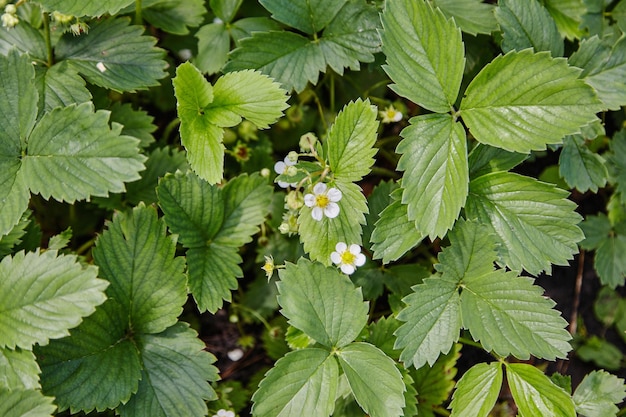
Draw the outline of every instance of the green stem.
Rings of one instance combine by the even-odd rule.
[[[397,179],[399,179],[400,175],[396,172],[382,167],[378,167],[374,166],[371,170],[372,174],[382,177]]]
[[[231,303],[231,306],[237,309],[245,310],[251,314],[256,318],[265,326],[268,331],[270,331],[272,327],[270,325],[258,312],[250,308],[240,304],[235,303]]]
[[[47,66],[50,67],[54,65],[54,59],[51,40],[50,27],[50,23],[49,25],[50,18],[48,13],[44,11],[43,15],[44,35],[46,47],[47,55]]]
[[[440,406],[436,406],[434,407],[433,408],[433,412],[439,415],[444,416],[449,416],[452,414],[448,410]]]
[[[78,255],[82,255],[84,254],[94,245],[96,238],[92,238],[83,244],[76,250],[76,254]]]
[[[484,349],[482,345],[479,343],[467,338],[463,337],[459,337],[458,341],[463,344],[475,347],[482,349]]]
[[[616,415],[616,417],[618,417],[625,416],[626,414],[626,408],[622,408]]]
[[[331,112],[335,112],[335,73],[331,71],[330,78],[330,106]]]
[[[176,118],[167,124],[163,131],[162,138],[163,138],[167,141],[171,134],[174,129],[180,125],[180,118]]]
[[[143,24],[142,15],[142,0],[135,0],[135,24],[137,25],[141,25]]]

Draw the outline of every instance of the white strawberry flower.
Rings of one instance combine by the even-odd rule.
[[[216,412],[218,413],[212,416],[213,417],[235,417],[235,413],[233,412],[234,411],[221,409]]]
[[[366,260],[365,256],[361,252],[361,247],[356,244],[352,244],[349,246],[343,242],[338,242],[335,247],[336,251],[332,252],[330,256],[332,262],[338,266],[344,274],[350,275],[355,272],[356,268],[365,264]]]
[[[283,161],[278,161],[274,166],[274,170],[278,175],[283,174],[288,167],[293,166],[297,163],[297,157],[294,161],[288,154]],[[278,181],[277,184],[282,188],[286,188],[290,186],[295,187],[298,183],[289,183],[282,181]]]
[[[336,188],[327,189],[327,184],[319,182],[313,188],[313,193],[306,194],[304,197],[304,204],[308,207],[312,208],[311,214],[313,218],[318,221],[321,221],[324,215],[329,218],[334,218],[338,216],[340,211],[339,205],[336,203],[342,199],[342,192]]]

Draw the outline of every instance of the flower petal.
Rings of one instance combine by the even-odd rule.
[[[336,203],[332,202],[331,202],[327,204],[327,205],[323,210],[324,214],[329,218],[334,218],[338,216],[340,211],[339,207]]]
[[[322,194],[325,192],[327,187],[325,183],[320,182],[315,185],[313,189],[313,193],[317,195]]]
[[[341,255],[337,252],[332,252],[330,256],[331,260],[334,264],[339,265],[341,262]]]
[[[284,162],[280,161],[279,161],[275,163],[274,167],[274,171],[279,175],[283,173],[286,167],[286,165]]]
[[[332,188],[328,190],[327,195],[328,199],[332,202],[337,202],[341,200],[342,196],[342,195],[341,191],[336,188]]]
[[[306,194],[304,197],[304,203],[307,207],[311,207],[315,206],[315,202],[316,200],[314,195],[312,194]]]
[[[288,166],[292,166],[296,164],[298,162],[296,161],[291,161],[293,160],[289,159],[289,156],[286,156],[284,159],[284,163]]]
[[[279,187],[283,188],[287,188],[290,184],[286,182],[282,181],[278,181],[277,183],[279,186]]]
[[[366,258],[364,254],[360,253],[355,255],[357,256],[356,257],[354,263],[355,266],[362,266],[365,264],[366,260]]]
[[[361,250],[361,248],[359,245],[355,244],[351,244],[349,248],[350,253],[354,254],[352,255],[356,255],[360,254]]]
[[[324,210],[319,207],[313,207],[311,214],[314,220],[319,221],[321,221],[325,210]]]
[[[341,254],[346,251],[347,247],[347,244],[343,242],[338,242],[335,247],[336,251],[340,253],[338,254]]]
[[[342,264],[340,268],[341,268],[341,271],[345,274],[350,275],[355,272],[355,268],[353,265],[349,264]]]

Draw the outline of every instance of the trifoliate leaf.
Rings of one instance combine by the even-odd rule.
[[[296,265],[287,262],[285,270],[278,270],[281,281],[277,283],[279,292],[278,301],[282,308],[281,313],[289,319],[289,324],[301,330],[320,344],[330,348],[342,347],[353,341],[361,331],[367,322],[368,316],[368,303],[364,303],[360,287],[356,290],[349,278],[332,268],[300,258]]]
[[[203,22],[203,15],[206,11],[203,0],[143,0],[142,5],[142,17],[152,25],[169,33],[177,35],[185,35],[189,33],[189,27],[197,27]]]
[[[273,18],[289,26],[311,35],[321,31],[330,23],[344,5],[347,0],[260,0],[260,2],[267,10],[271,12]]]
[[[499,362],[493,362],[489,364],[482,363],[472,366],[463,376],[458,382],[451,404],[452,411],[451,416],[455,417],[462,416],[487,417],[493,408],[498,397],[501,389],[503,379],[502,364]]]
[[[230,38],[229,33],[226,27],[223,23],[212,23],[201,27],[194,36],[198,39],[198,54],[193,62],[203,73],[213,74],[219,72],[226,63],[228,59],[228,53],[230,49]]]
[[[572,397],[578,413],[586,417],[612,417],[616,416],[619,410],[615,404],[620,404],[626,395],[624,380],[602,370],[597,371],[593,371],[586,376],[577,388]]]
[[[88,33],[77,37],[70,33],[64,34],[59,40],[55,48],[56,60],[66,60],[84,76],[90,82],[99,86],[121,92],[139,90],[158,85],[158,80],[166,76],[164,69],[167,64],[163,59],[164,51],[155,47],[156,39],[142,34],[144,30],[142,26],[131,26],[128,18],[109,18],[93,22]]]
[[[11,49],[16,49],[21,53],[27,53],[32,59],[43,63],[47,63],[47,57],[46,44],[41,31],[34,28],[27,22],[20,21],[20,24],[10,29],[4,28],[0,28],[0,54],[7,56]]]
[[[374,161],[373,157],[377,151],[373,147],[377,137],[378,120],[376,120],[377,112],[368,99],[364,101],[358,99],[357,101],[348,103],[337,116],[329,132],[325,143],[328,149],[327,154],[331,170],[337,180],[348,182],[357,182],[370,172],[370,168]]]
[[[73,0],[37,0],[47,11],[58,11],[64,14],[79,16],[100,16],[104,14],[109,14],[113,15],[123,8],[134,2],[131,0],[104,0],[96,2],[84,2]]]
[[[572,399],[563,389],[555,385],[542,371],[531,365],[518,363],[506,364],[507,381],[516,404],[518,408],[519,417],[552,416],[575,417],[576,413]]]
[[[36,343],[43,345],[50,339],[63,337],[68,334],[68,329],[75,327],[81,322],[83,317],[93,313],[96,306],[102,304],[105,299],[104,290],[107,286],[107,282],[96,278],[97,268],[90,266],[85,268],[78,263],[76,257],[71,255],[57,255],[56,251],[50,250],[42,253],[38,251],[25,254],[23,250],[12,257],[6,256],[0,263],[0,346],[13,349],[17,346],[28,350]]]
[[[398,94],[431,111],[442,113],[450,111],[457,98],[465,64],[463,43],[460,30],[451,19],[447,19],[439,9],[434,9],[429,2],[421,1],[404,0],[386,3],[382,19],[384,30],[382,34],[383,51],[387,59],[387,65],[383,67],[393,82],[390,88]],[[440,45],[447,45],[443,49]],[[416,83],[417,78],[420,82]]]
[[[355,244],[361,245],[361,224],[365,223],[364,213],[368,211],[366,200],[359,186],[353,183],[338,182],[333,185],[343,194],[341,200],[337,203],[340,209],[339,215],[332,219],[324,216],[320,222],[312,218],[311,208],[305,206],[301,209],[298,220],[300,239],[304,246],[304,250],[309,253],[310,258],[318,261],[325,265],[331,265],[330,256],[339,241],[348,245]]]
[[[275,365],[266,375],[259,385],[259,389],[255,393],[252,398],[253,403],[252,414],[259,417],[301,417],[304,409],[307,416],[314,417],[327,417],[332,414],[337,391],[339,376],[337,361],[328,351],[315,348],[307,348],[289,353],[277,361]]]
[[[141,335],[137,341],[143,367],[142,376],[137,393],[133,395],[129,402],[119,407],[119,414],[123,417],[141,417],[145,416],[158,417],[199,416],[207,414],[206,401],[217,400],[217,395],[209,383],[219,379],[217,368],[211,365],[217,359],[204,349],[206,345],[197,337],[197,333],[186,324],[180,322],[161,333],[149,335]]]
[[[495,7],[491,4],[485,3],[481,0],[433,0],[433,4],[440,9],[447,18],[454,18],[455,23],[462,31],[472,35],[483,34],[488,35],[497,30],[497,24],[494,15],[494,11]]]
[[[608,43],[595,36],[581,41],[579,49],[569,59],[570,64],[583,69],[582,78],[595,89],[600,99],[609,110],[616,110],[626,103],[626,87],[617,80],[626,75],[626,38],[622,37],[616,43]]]
[[[69,337],[52,341],[49,345],[42,347],[35,346],[35,353],[42,370],[41,379],[44,394],[56,397],[55,401],[61,411],[69,408],[72,413],[82,410],[88,412],[94,409],[101,411],[108,408],[113,408],[128,401],[132,394],[137,391],[139,381],[141,377],[141,367],[139,353],[135,344],[131,341],[128,326],[128,316],[124,313],[125,308],[113,299],[109,299],[90,316],[77,328],[72,330]]]
[[[37,67],[36,79],[35,80],[39,94],[39,116],[43,115],[44,112],[48,112],[57,107],[62,107],[74,104],[80,104],[91,100],[92,96],[88,89],[86,88],[84,79],[80,77],[76,70],[65,61],[63,61],[49,68]]]
[[[0,348],[0,390],[6,389],[10,390],[23,389],[40,389],[39,378],[40,369],[36,361],[35,356],[32,351],[28,350],[17,349],[13,350],[4,348]]]
[[[432,114],[411,119],[411,125],[401,132],[403,139],[398,146],[396,152],[403,154],[398,163],[398,170],[405,171],[402,183],[402,203],[407,205],[408,219],[415,221],[415,228],[422,233],[427,234],[430,238],[443,237],[453,225],[466,200],[469,177],[467,158],[467,145],[464,127],[447,114]]]
[[[407,305],[397,316],[398,320],[405,322],[395,333],[397,337],[394,348],[403,350],[399,359],[408,367],[412,365],[417,368],[427,363],[432,366],[441,353],[447,353],[458,338],[461,325],[461,318],[460,301],[457,282],[443,279],[439,276],[425,279],[423,283],[413,287],[413,293],[404,298],[403,302]]]
[[[236,14],[243,0],[210,0],[209,3],[211,9],[217,17],[218,17],[224,22],[228,23],[232,21]]]
[[[502,50],[506,53],[512,50],[520,50],[532,47],[535,52],[544,51],[550,51],[553,57],[563,56],[564,44],[554,21],[545,7],[537,0],[526,1],[518,0],[506,0],[499,2],[495,12],[495,16],[502,31]]]
[[[122,306],[127,317],[126,321],[134,331],[145,333],[159,333],[176,322],[187,297],[186,278],[184,274],[184,260],[180,257],[175,257],[176,237],[166,235],[166,227],[163,219],[158,219],[155,209],[141,204],[128,213],[116,213],[113,220],[98,239],[93,254],[95,263],[100,269],[100,276],[107,279],[111,284],[107,290],[107,295],[117,301]]]
[[[584,236],[577,225],[581,218],[575,211],[576,205],[567,199],[567,192],[552,185],[513,173],[503,172],[494,172],[470,181],[470,190],[465,209],[469,219],[478,218],[481,222],[491,225],[501,244],[498,248],[501,261],[514,271],[524,269],[532,274],[538,274],[542,271],[551,272],[551,264],[565,265],[578,250],[576,243],[582,240]]]
[[[587,7],[583,0],[545,0],[544,4],[554,20],[561,35],[571,40],[581,38],[584,34],[581,25],[583,16],[587,11]]]
[[[129,182],[140,178],[138,172],[144,169],[144,156],[139,154],[136,139],[126,136],[120,136],[121,126],[117,125],[110,129],[108,123],[109,113],[105,111],[93,112],[93,105],[90,102],[56,109],[44,115],[32,131],[22,164],[22,170],[32,192],[41,194],[45,199],[52,197],[56,200],[70,202],[95,196],[107,196],[109,192],[124,192],[124,182]]]
[[[372,417],[394,417],[403,415],[402,410],[405,405],[403,393],[406,389],[400,372],[396,366],[394,361],[373,345],[366,343],[352,343],[338,350],[337,358],[342,369],[347,378],[351,390],[356,400],[366,413]]]
[[[456,364],[460,356],[461,344],[455,344],[448,354],[440,356],[433,366],[426,365],[416,370],[412,370],[410,374],[415,381],[412,385],[417,392],[417,405],[418,415],[423,416],[436,417],[433,412],[433,408],[442,404],[451,397],[450,395],[455,385],[454,379],[457,373]]]
[[[474,179],[490,172],[507,171],[518,165],[527,159],[529,155],[513,152],[509,152],[500,148],[479,144],[473,148],[468,157],[470,179]]]
[[[581,192],[585,192],[589,190],[597,192],[599,188],[604,187],[607,181],[608,173],[604,158],[588,149],[583,138],[579,135],[565,136],[563,147],[559,160],[559,173],[565,180],[570,187],[575,188]]]
[[[564,136],[579,132],[582,126],[596,120],[595,114],[603,108],[592,88],[579,78],[581,70],[567,66],[567,60],[560,58],[551,58],[548,52],[535,53],[528,49],[519,52],[512,51],[503,56],[499,56],[481,70],[468,87],[461,105],[461,114],[470,131],[479,142],[521,153],[528,153],[533,150],[545,150],[547,144],[559,144]]]
[[[18,389],[14,390],[8,390],[0,387],[0,414],[4,417],[52,417],[57,407],[53,404],[54,398],[43,396],[41,392],[37,390]]]
[[[135,137],[141,141],[140,144],[141,148],[146,148],[153,143],[155,139],[152,134],[157,128],[153,123],[154,118],[145,111],[139,109],[135,110],[130,103],[123,104],[116,102],[111,107],[110,121],[123,125],[122,132],[123,135]]]

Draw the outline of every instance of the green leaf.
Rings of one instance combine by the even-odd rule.
[[[204,349],[206,345],[197,337],[197,333],[186,324],[180,322],[161,333],[149,335],[141,335],[137,341],[143,367],[141,379],[137,393],[128,402],[119,408],[119,414],[123,417],[141,417],[145,416],[158,417],[199,416],[207,414],[206,401],[213,401],[217,399],[217,395],[207,381],[213,382],[219,379],[217,368],[211,365],[217,359]]]
[[[0,264],[0,347],[7,347],[14,350],[15,346],[30,350],[34,343],[45,344],[51,339],[63,337],[68,334],[68,329],[75,327],[81,322],[83,317],[93,313],[96,307],[105,301],[104,289],[108,286],[105,281],[96,278],[97,270],[94,266],[83,267],[78,263],[76,257],[71,255],[58,255],[53,249],[42,253],[38,251],[25,254],[23,250],[12,257],[6,256]]]
[[[545,7],[537,0],[526,1],[518,0],[505,0],[499,2],[494,14],[502,31],[502,50],[506,53],[512,50],[520,50],[532,47],[535,52],[544,51],[550,51],[553,57],[563,56],[564,44],[554,21]]]
[[[513,152],[509,152],[499,148],[478,143],[472,150],[468,157],[468,161],[470,178],[473,179],[490,172],[507,171],[513,168],[526,160],[529,155]]]
[[[406,389],[400,372],[396,366],[394,361],[373,345],[366,343],[352,343],[338,350],[337,357],[343,371],[347,378],[351,390],[360,406],[372,417],[393,417],[403,415],[402,410],[405,405],[403,393]]]
[[[9,55],[11,49],[16,49],[21,53],[27,53],[32,59],[43,63],[47,63],[47,54],[45,41],[41,32],[26,22],[20,21],[20,24],[10,29],[4,27],[0,28],[0,55]]]
[[[387,3],[382,18],[384,30],[382,34],[383,51],[387,59],[387,65],[383,67],[394,83],[390,87],[394,92],[431,111],[442,113],[450,111],[456,100],[462,79],[465,61],[464,56],[464,47],[460,30],[455,24],[453,19],[447,19],[439,9],[433,9],[430,3],[423,1],[402,0]],[[443,49],[440,45],[447,45]],[[416,83],[417,78],[420,82]]]
[[[463,126],[455,121],[449,114],[432,114],[411,119],[411,126],[403,130],[401,134],[403,138],[395,152],[403,154],[398,163],[398,170],[405,171],[402,183],[402,203],[407,205],[408,219],[415,221],[416,230],[428,235],[431,239],[444,236],[453,225],[466,200],[469,175],[467,157],[467,143]]]
[[[594,267],[599,277],[602,284],[614,288],[623,285],[626,277],[626,259],[624,255],[626,252],[626,236],[621,235],[609,234],[602,241],[596,249],[594,260]]]
[[[110,129],[108,123],[109,113],[105,111],[93,112],[93,105],[89,102],[77,106],[73,105],[57,109],[45,114],[32,131],[22,164],[24,177],[33,193],[39,193],[46,199],[52,197],[60,201],[72,202],[92,196],[107,196],[109,192],[124,192],[124,182],[132,181],[140,178],[138,172],[144,168],[143,162],[146,158],[139,154],[136,139],[120,135],[121,125]]]
[[[69,408],[72,413],[82,410],[88,412],[94,409],[101,411],[127,402],[133,393],[137,391],[139,381],[141,377],[141,367],[139,353],[136,347],[129,337],[128,318],[124,313],[124,306],[119,305],[114,299],[109,299],[90,316],[77,328],[72,330],[70,337],[52,341],[49,345],[42,347],[35,346],[35,353],[42,370],[41,383],[44,393],[56,397],[55,401],[61,411]]]
[[[513,51],[498,57],[480,71],[467,88],[466,95],[461,104],[461,114],[470,131],[479,142],[521,153],[528,153],[533,150],[545,150],[547,144],[559,144],[564,136],[579,132],[582,126],[596,120],[595,114],[601,110],[601,106],[592,88],[579,78],[581,70],[567,66],[567,61],[562,58],[551,58],[548,52],[535,53],[528,49],[519,52]]]
[[[90,82],[99,86],[121,92],[139,90],[158,85],[158,80],[166,75],[164,70],[167,64],[163,59],[164,51],[155,47],[156,39],[142,34],[144,30],[142,26],[131,26],[128,18],[108,18],[92,22],[88,33],[77,37],[70,33],[64,34],[59,40],[55,48],[56,60],[66,60],[84,76]],[[78,12],[69,14],[80,15]]]
[[[152,134],[157,128],[153,123],[154,118],[145,111],[141,110],[135,110],[130,103],[123,104],[116,102],[111,107],[110,121],[123,125],[122,132],[123,135],[135,137],[141,141],[139,145],[144,149],[156,141]]]
[[[224,22],[228,23],[232,21],[236,14],[243,0],[210,0],[209,4],[211,9],[217,17],[218,17]]]
[[[279,291],[278,302],[282,308],[281,313],[289,319],[289,324],[301,330],[320,344],[330,348],[343,347],[353,341],[358,335],[366,324],[368,319],[368,303],[364,303],[360,287],[355,289],[350,279],[333,268],[325,267],[318,263],[313,263],[301,257],[296,265],[287,262],[285,270],[278,270],[281,281],[276,284]]]
[[[570,187],[575,188],[583,193],[589,190],[595,193],[598,189],[606,185],[608,174],[604,158],[588,149],[584,140],[580,135],[565,136],[563,148],[560,155],[559,162],[559,173],[565,180]]]
[[[393,348],[394,342],[394,338],[393,333],[400,327],[401,323],[392,316],[387,317],[382,317],[377,321],[369,324],[367,328],[368,332],[368,336],[364,339],[383,351],[388,356],[396,360],[399,358],[399,352]]]
[[[455,367],[460,356],[461,344],[455,344],[448,354],[440,356],[432,367],[427,365],[411,372],[411,376],[415,381],[413,386],[417,393],[417,405],[418,415],[424,416],[425,415],[434,417],[433,409],[447,401],[455,385],[454,379],[457,373],[457,369]]]
[[[16,158],[7,158],[0,155],[0,210],[2,214],[0,217],[0,236],[8,234],[19,223],[20,219],[27,209],[30,198],[30,193],[20,170],[20,161]]]
[[[589,372],[577,388],[572,397],[578,413],[586,417],[612,417],[616,416],[619,410],[615,404],[620,404],[626,395],[624,380],[608,373],[602,370]]]
[[[376,222],[380,219],[380,215],[384,209],[391,204],[395,200],[391,198],[391,193],[399,188],[397,183],[391,180],[384,180],[375,185],[367,199],[367,203],[369,211],[366,215],[366,223],[363,228],[363,242],[365,247],[368,247]]]
[[[53,404],[54,398],[44,397],[39,390],[7,390],[0,387],[0,415],[7,417],[52,417],[57,407]]]
[[[326,27],[333,19],[348,0],[260,0],[260,2],[267,10],[271,12],[273,18],[287,25],[295,28],[310,35],[317,33]]]
[[[234,40],[236,45],[240,47],[241,40],[252,36],[253,32],[259,32],[280,31],[283,27],[277,22],[267,17],[250,17],[244,18],[231,23],[229,30],[230,35]]]
[[[566,417],[575,417],[576,413],[572,399],[563,389],[553,384],[550,380],[543,372],[531,365],[525,364],[506,364],[507,380],[517,407],[520,417],[551,416]]]
[[[545,7],[549,11],[557,26],[561,35],[571,40],[580,38],[585,34],[581,27],[582,17],[587,11],[587,7],[584,2],[584,0],[544,0]]]
[[[493,362],[489,364],[480,363],[473,366],[468,370],[458,382],[451,404],[452,413],[451,417],[464,416],[487,417],[493,408],[498,397],[501,389],[503,379],[502,364],[499,362]]]
[[[338,242],[343,242],[347,244],[361,244],[361,224],[365,223],[364,213],[368,211],[366,200],[359,186],[353,183],[338,182],[333,185],[342,192],[342,198],[338,203],[340,210],[339,215],[335,218],[330,219],[324,215],[320,222],[312,218],[311,208],[305,206],[301,209],[298,220],[300,239],[304,246],[304,250],[309,253],[310,258],[326,265],[331,265],[330,256]]]
[[[176,237],[166,235],[166,227],[163,220],[157,218],[156,208],[140,205],[125,213],[116,213],[113,220],[99,238],[93,251],[94,260],[100,271],[100,276],[108,280],[111,284],[107,290],[107,295],[123,307],[126,322],[137,332],[148,333],[159,333],[175,323],[187,298],[186,278],[184,274],[184,260],[180,257],[175,257]]]
[[[67,229],[56,235],[50,237],[47,249],[50,250],[55,250],[59,251],[67,247],[69,243],[72,238],[72,230],[70,226]]]
[[[48,68],[37,67],[36,79],[35,80],[39,94],[39,115],[41,116],[45,112],[49,112],[57,107],[64,107],[73,104],[80,104],[91,100],[91,94],[85,85],[85,81],[80,77],[74,68],[69,65],[67,61],[63,61]]]
[[[569,58],[570,64],[583,69],[582,76],[586,82],[594,88],[605,106],[610,110],[617,110],[626,103],[626,87],[617,80],[626,76],[626,37],[622,36],[614,45],[595,36],[581,41],[579,49]]]
[[[581,218],[575,211],[576,205],[567,199],[567,192],[552,185],[513,173],[497,172],[484,175],[471,181],[469,193],[465,209],[469,219],[477,218],[483,223],[491,225],[501,244],[498,249],[501,261],[514,271],[524,269],[532,274],[538,274],[542,271],[551,272],[551,264],[565,265],[578,250],[576,243],[582,240],[584,236],[577,225]]]
[[[377,114],[375,107],[371,105],[369,100],[359,100],[350,102],[340,111],[328,133],[326,141],[329,165],[336,180],[348,182],[357,182],[370,172],[370,168],[373,164],[376,151],[373,147],[377,137],[378,120],[376,120]]]
[[[337,361],[328,351],[314,348],[308,348],[291,352],[277,361],[275,365],[266,375],[259,385],[259,388],[252,397],[253,404],[252,415],[259,417],[300,417],[305,409],[307,416],[315,417],[327,417],[332,414],[338,385],[339,373]]]
[[[29,350],[17,349],[13,350],[1,348],[0,351],[0,391],[4,389],[12,390],[23,389],[40,389],[39,378],[40,369],[36,361],[35,355]]]
[[[24,238],[27,234],[27,232],[32,220],[32,211],[26,210],[22,215],[18,223],[10,230],[8,234],[0,236],[0,259],[7,255],[13,253],[14,247],[21,244]]]
[[[593,250],[600,246],[600,245],[612,232],[612,226],[608,217],[604,213],[600,213],[597,215],[589,215],[580,225],[581,228],[585,235],[585,239],[579,244],[582,249]]]
[[[121,9],[134,2],[131,0],[104,0],[96,2],[78,2],[74,0],[37,0],[47,11],[58,11],[62,13],[77,16],[100,16],[104,14],[115,14]]]
[[[576,354],[581,360],[594,363],[597,367],[609,370],[618,371],[622,365],[623,355],[620,349],[614,344],[603,338],[601,338],[595,335],[592,335],[584,340],[583,343],[578,346],[577,345]],[[618,330],[621,330],[618,322],[617,326]]]
[[[399,359],[408,367],[412,365],[417,369],[427,363],[432,366],[437,359],[440,353],[447,353],[458,338],[461,325],[461,318],[460,301],[457,282],[444,279],[440,277],[432,277],[425,280],[420,284],[413,287],[413,293],[404,298],[403,302],[407,305],[397,316],[398,320],[405,322],[395,333],[397,337],[394,348],[403,350]]]
[[[195,36],[198,40],[198,51],[194,63],[203,73],[213,74],[219,72],[226,63],[228,59],[228,53],[230,49],[230,37],[226,26],[222,23],[213,23],[202,26],[196,33]]]
[[[610,182],[614,185],[616,190],[619,194],[620,200],[622,204],[626,204],[626,141],[626,130],[621,130],[616,134],[615,134],[610,143],[610,152],[607,159],[609,163]]]
[[[488,35],[497,30],[497,24],[494,15],[495,6],[491,4],[485,3],[481,0],[433,0],[433,4],[440,9],[447,18],[454,18],[455,24],[465,32],[472,35],[483,34]]]
[[[169,33],[177,35],[185,35],[189,33],[189,27],[197,27],[203,22],[203,16],[206,12],[204,5],[204,0],[154,0],[152,1],[144,1],[142,5],[142,17],[152,25]]]

